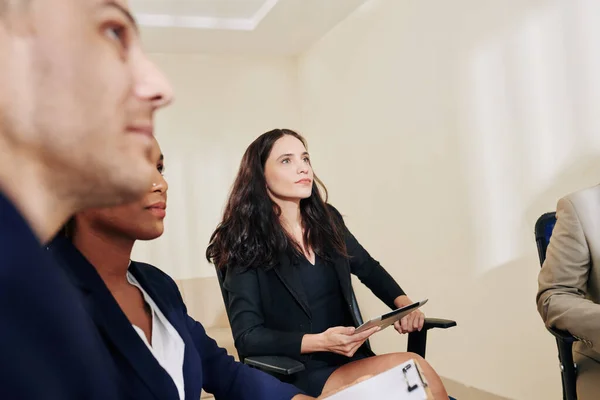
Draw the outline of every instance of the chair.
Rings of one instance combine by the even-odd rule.
[[[556,339],[559,356],[559,363],[561,371],[561,376],[564,400],[577,400],[576,387],[576,383],[577,367],[573,360],[572,347],[574,342],[579,341],[568,332],[549,327],[548,330]],[[548,212],[539,217],[535,225],[535,235],[540,265],[543,265],[546,257],[546,252],[554,226],[556,222],[556,216],[554,212]]]
[[[304,364],[297,360],[283,356],[266,356],[258,356],[246,357],[241,361],[246,364],[272,374],[285,375],[291,375],[305,369]],[[407,351],[416,353],[425,359],[427,335],[428,330],[436,328],[445,329],[456,326],[456,322],[452,320],[433,318],[426,318],[422,330],[418,332],[409,333]],[[217,267],[216,271],[223,298],[227,312],[229,303],[227,291],[223,289],[223,284],[225,277],[225,271]],[[359,324],[363,324],[363,321],[354,292],[352,290],[352,309]],[[367,339],[366,346],[371,350],[369,341]]]

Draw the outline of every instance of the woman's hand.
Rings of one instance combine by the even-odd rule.
[[[374,333],[381,329],[378,327],[374,327],[354,335],[355,327],[343,327],[339,326],[330,328],[319,334],[307,334],[303,336],[301,350],[303,354],[308,353],[328,351],[349,357],[352,357],[361,345]]]
[[[352,357],[360,346],[373,334],[379,330],[379,327],[374,327],[363,332],[354,334],[355,328],[353,327],[332,327],[321,334],[325,351],[327,351],[343,355],[347,357]]]
[[[419,310],[416,310],[402,318],[401,320],[394,323],[395,329],[401,334],[408,333],[421,330],[424,324],[424,320],[425,318],[424,313]],[[406,306],[413,303],[406,295],[402,295],[395,299],[394,303],[398,308]]]

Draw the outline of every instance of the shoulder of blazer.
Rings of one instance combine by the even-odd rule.
[[[275,268],[279,267],[279,262],[275,267],[270,269],[267,271],[261,268],[249,268],[243,269],[235,267],[227,268],[223,278],[222,287],[225,291],[234,292],[238,290],[243,290],[242,287],[246,287],[246,284],[254,280],[259,281],[264,279],[265,273],[272,272]]]
[[[575,208],[583,204],[592,203],[596,203],[600,204],[600,185],[595,186],[584,189],[571,193],[563,198],[562,200],[566,200],[572,203]]]
[[[329,203],[326,203],[326,206],[333,215],[333,216],[338,218],[343,221],[343,217],[341,213],[340,213],[338,209]]]
[[[332,205],[328,203],[326,203],[326,205],[331,214],[333,218],[337,222],[339,222],[343,229],[347,230],[348,231],[343,215],[339,212],[339,210]]]
[[[171,277],[158,268],[150,264],[142,262],[131,260],[131,266],[135,266],[137,268],[138,272],[143,274],[148,277],[150,277],[154,279],[158,279],[168,281],[173,281]]]
[[[576,218],[584,234],[588,241],[588,246],[594,246],[600,233],[600,186],[595,186],[571,194],[561,199],[558,204],[557,209],[557,219],[564,218],[565,212],[570,213],[572,218]]]

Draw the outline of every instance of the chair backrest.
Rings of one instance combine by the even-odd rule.
[[[231,321],[229,311],[229,300],[228,292],[224,288],[224,281],[226,273],[226,269],[222,269],[215,266],[217,278],[223,299],[227,317],[231,325]],[[239,352],[236,347],[236,351],[241,362],[245,361],[241,356]]]
[[[567,332],[558,331],[554,328],[547,328],[555,335],[558,349],[560,365],[563,394],[563,400],[577,400],[576,387],[576,383],[577,367],[573,361],[572,350],[572,344],[575,339]],[[536,222],[534,229],[540,264],[542,267],[546,257],[546,253],[554,227],[556,223],[556,212],[549,212],[540,216]],[[556,332],[560,332],[561,340]]]
[[[354,317],[359,325],[363,324],[363,320],[353,288],[351,288],[351,294],[352,310],[354,314]],[[364,344],[370,351],[372,351],[369,339],[367,339]]]
[[[228,295],[227,291],[223,288],[226,271],[227,270],[216,267],[215,268],[218,281],[223,299],[225,306],[226,312],[229,319],[229,306]]]
[[[556,223],[556,212],[550,212],[544,214],[540,216],[536,222],[534,230],[540,263],[542,266],[546,257],[546,252],[554,227]]]

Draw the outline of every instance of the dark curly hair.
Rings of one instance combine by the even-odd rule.
[[[264,170],[265,163],[276,141],[285,135],[294,136],[306,146],[306,141],[300,134],[288,129],[274,129],[259,136],[247,149],[243,157],[225,209],[223,219],[211,236],[209,245],[206,252],[207,259],[219,268],[273,268],[277,263],[282,252],[296,259],[302,256],[303,252],[300,244],[290,237],[280,223],[281,208],[272,201],[267,191]],[[300,209],[304,234],[304,244],[325,261],[330,261],[337,255],[348,257],[344,240],[345,228],[342,220],[334,209],[326,203],[328,194],[322,182],[315,175],[311,196],[300,201]],[[325,201],[320,193],[322,189],[325,195]]]

